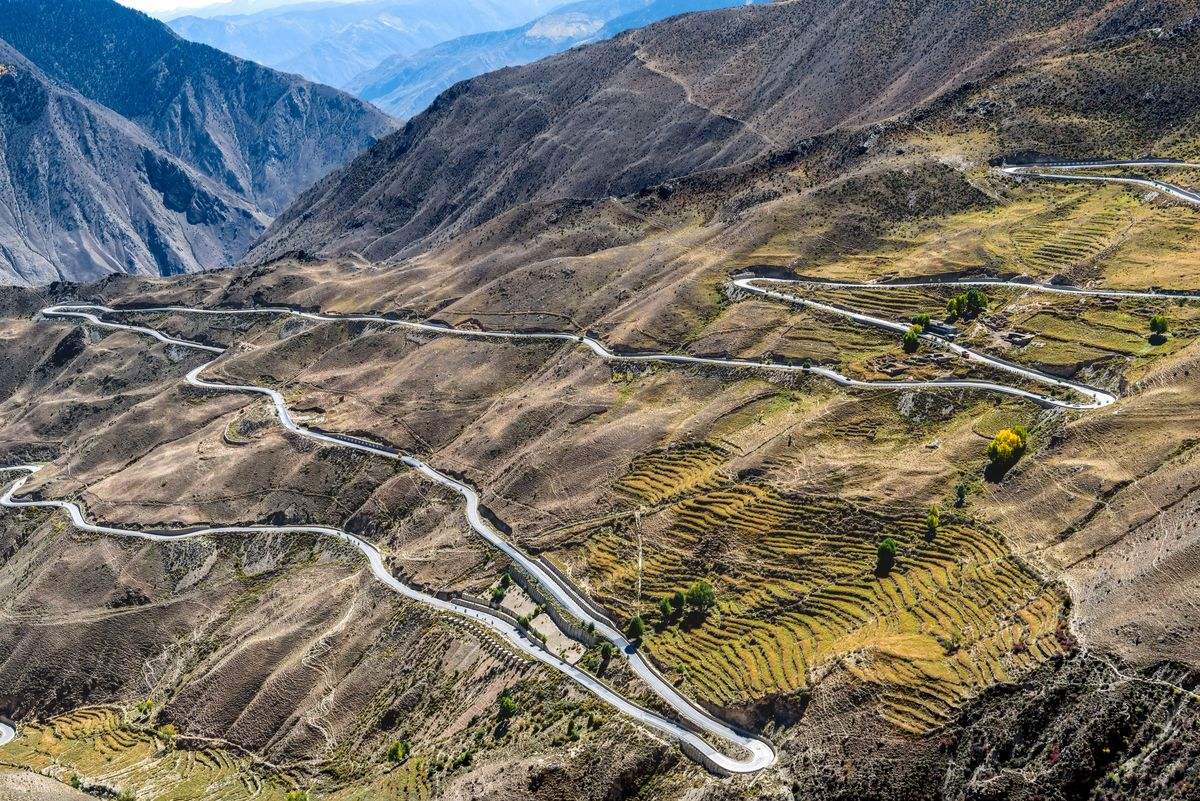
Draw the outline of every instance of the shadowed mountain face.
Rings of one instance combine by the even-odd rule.
[[[394,122],[372,107],[338,91],[270,70],[203,46],[184,41],[159,22],[108,0],[0,0],[0,35],[48,75],[139,125],[167,151],[273,216],[286,206],[299,192],[391,130]]]
[[[917,106],[981,76],[1066,49],[1074,43],[1118,29],[1143,11],[1139,4],[1073,0],[1064,8],[1035,3],[988,4],[970,1],[896,3],[885,0],[816,0],[763,6],[740,7],[675,18],[526,66],[488,74],[450,88],[423,114],[305,194],[279,218],[248,258],[259,262],[295,250],[329,254],[356,251],[373,260],[403,257],[527,202],[627,194],[694,172],[725,167],[774,151],[787,151],[805,139],[839,126],[867,126]],[[1173,14],[1169,3],[1154,14]]]
[[[395,54],[407,55],[449,39],[482,31],[505,28],[525,22],[552,5],[550,0],[376,0],[344,4],[314,3],[297,4],[246,14],[231,13],[213,17],[182,16],[168,24],[184,37],[263,64],[337,86]]]
[[[604,40],[626,30],[644,26],[673,15],[721,8],[740,4],[735,0],[582,0],[556,9],[521,27],[460,37],[410,55],[396,54],[344,84],[346,89],[400,118],[409,118],[424,110],[438,94],[456,82],[507,66],[522,65],[584,43]]]
[[[0,41],[0,174],[0,281],[39,284],[59,279],[93,280],[113,272],[167,275],[223,266],[238,258],[265,226],[267,218],[248,202],[165,151],[140,128],[107,109],[57,85],[4,42]]]

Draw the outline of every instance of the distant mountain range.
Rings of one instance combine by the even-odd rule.
[[[8,44],[0,53],[0,132],[6,162],[0,166],[0,282],[36,283],[57,278],[88,279],[113,271],[167,274],[226,265],[237,259],[269,220],[289,204],[299,192],[394,129],[395,122],[371,106],[344,93],[268,69],[179,38],[162,23],[108,0],[0,0],[0,38]]]
[[[394,55],[342,85],[347,90],[400,118],[411,117],[425,109],[436,96],[456,82],[504,67],[522,65],[584,43],[606,39],[626,30],[643,26],[677,14],[766,1],[761,0],[601,0],[581,0],[558,8],[520,27],[460,37],[410,55]]]
[[[205,17],[190,15],[170,20],[170,26],[184,37],[283,71],[298,73],[310,79],[339,87],[384,59],[397,54],[408,55],[458,36],[520,25],[552,7],[552,0],[370,0],[352,3],[310,3],[278,7],[256,13]]]

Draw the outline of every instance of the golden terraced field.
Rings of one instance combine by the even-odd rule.
[[[618,492],[643,509],[638,533],[602,526],[590,538],[586,556],[594,590],[625,616],[640,611],[656,623],[645,645],[655,660],[704,701],[731,707],[774,695],[805,690],[829,668],[839,665],[879,690],[879,714],[904,730],[923,733],[947,721],[966,697],[1059,653],[1065,598],[1019,562],[996,535],[943,512],[942,527],[932,539],[925,538],[924,509],[882,508],[826,497],[788,496],[761,482],[731,480],[719,471],[723,450],[710,444],[692,444],[639,458],[616,484]],[[649,612],[660,599],[700,578],[709,579],[717,589],[718,606],[703,622],[685,620],[665,625]],[[875,576],[876,546],[882,537],[892,537],[901,545],[896,567],[885,577]],[[629,557],[634,539],[645,541],[640,562]],[[712,574],[702,573],[704,564],[716,565]]]

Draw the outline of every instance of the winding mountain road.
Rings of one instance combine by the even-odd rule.
[[[1200,206],[1200,193],[1188,188],[1158,180],[1131,176],[1095,175],[1075,175],[1070,173],[1076,171],[1108,168],[1112,167],[1154,169],[1172,168],[1177,169],[1200,169],[1200,164],[1167,159],[1143,159],[1145,160],[1075,161],[1043,162],[1024,165],[1002,165],[997,169],[1008,175],[1063,181],[1119,183],[1149,188],[1169,195],[1188,204]]]
[[[960,346],[928,332],[921,337],[968,360],[1056,389],[1078,393],[1085,401],[1070,401],[988,381],[948,379],[921,381],[868,381],[851,378],[829,368],[666,353],[618,353],[594,337],[565,333],[537,333],[457,329],[447,325],[372,315],[334,315],[283,308],[209,309],[169,306],[118,310],[101,305],[69,304],[44,308],[44,316],[76,318],[97,327],[141,333],[173,346],[209,353],[213,358],[189,371],[185,380],[192,386],[217,391],[259,394],[270,398],[283,427],[312,440],[402,462],[430,481],[460,494],[465,500],[464,514],[470,528],[528,572],[558,603],[618,647],[632,669],[657,696],[675,712],[684,723],[671,720],[630,701],[587,672],[555,656],[516,627],[494,614],[419,591],[394,578],[375,546],[341,529],[324,526],[213,526],[174,534],[96,525],[87,520],[78,504],[63,500],[19,500],[15,496],[40,467],[32,464],[0,468],[25,473],[0,496],[0,505],[13,508],[38,507],[65,509],[78,529],[95,533],[157,541],[277,532],[307,533],[337,538],[355,547],[365,556],[376,579],[399,594],[444,612],[468,618],[506,639],[521,652],[551,667],[644,726],[684,745],[684,749],[718,771],[748,774],[775,763],[775,751],[766,740],[733,729],[684,696],[660,675],[612,623],[567,582],[504,538],[483,516],[477,491],[466,483],[440,471],[417,458],[382,445],[310,429],[296,422],[279,392],[268,387],[219,383],[200,377],[225,349],[176,338],[149,327],[105,321],[98,315],[134,312],[222,315],[289,315],[315,321],[367,322],[401,326],[434,334],[485,339],[560,341],[581,344],[605,361],[679,364],[818,374],[844,386],[868,389],[976,389],[1022,397],[1045,406],[1080,410],[1101,408],[1118,400],[1111,392],[1059,378]],[[896,333],[905,333],[909,325],[770,289],[763,285],[882,289],[919,286],[1002,286],[1028,290],[1114,297],[1177,298],[1200,301],[1200,295],[1077,288],[990,279],[851,284],[740,275],[731,280],[736,288],[768,299],[811,308]],[[1123,176],[1060,175],[1042,170],[1070,171],[1111,166],[1138,167],[1196,167],[1178,162],[1132,161],[1001,166],[1006,174],[1051,179],[1101,181],[1145,185],[1200,206],[1200,194],[1163,182]],[[734,748],[734,756],[716,748],[696,732],[702,732]],[[0,722],[0,746],[15,736],[14,728]]]
[[[97,325],[137,331],[174,344],[200,348],[217,354],[221,349],[172,339],[147,327],[101,322],[96,314],[159,313],[213,315],[286,315],[318,322],[361,322],[397,326],[433,334],[479,339],[521,341],[557,341],[582,344],[603,360],[618,363],[654,363],[708,367],[745,369],[778,373],[808,373],[826,378],[842,386],[870,390],[891,391],[913,389],[973,389],[1023,398],[1044,406],[1068,409],[1095,409],[1111,404],[1117,398],[1106,391],[1062,379],[964,348],[932,334],[922,334],[923,338],[972,360],[1038,383],[1079,393],[1087,399],[1083,402],[1074,402],[995,382],[968,379],[894,380],[866,380],[849,377],[831,368],[745,359],[697,356],[671,353],[621,353],[592,336],[553,332],[516,332],[480,329],[462,329],[443,324],[409,320],[391,316],[356,314],[342,315],[303,311],[282,307],[232,308],[210,309],[176,306],[117,309],[100,305],[73,304],[47,307],[42,313],[49,316],[71,316],[85,319]],[[758,282],[801,285],[808,282],[797,279],[777,279],[743,275],[733,277],[732,284],[740,289],[777,301],[819,309],[868,325],[903,334],[910,326],[756,286]],[[261,388],[236,387],[241,390],[264,392]],[[325,436],[326,441],[345,441]]]
[[[683,714],[693,706],[686,701],[678,711],[703,730],[745,749],[750,754],[744,758],[726,756],[692,731],[630,701],[587,672],[559,658],[531,640],[516,627],[493,615],[416,590],[395,578],[388,569],[380,552],[370,543],[341,529],[323,526],[226,526],[208,527],[177,534],[164,534],[99,525],[89,522],[77,504],[59,500],[18,500],[13,497],[41,467],[36,465],[18,465],[0,468],[4,471],[22,471],[28,473],[11,484],[0,498],[0,506],[12,508],[55,508],[67,511],[75,528],[92,533],[162,542],[170,542],[203,537],[273,533],[307,533],[339,539],[352,545],[366,557],[372,573],[377,580],[398,594],[441,611],[467,618],[502,636],[518,650],[560,672],[624,714],[661,734],[690,746],[719,768],[731,773],[756,771],[771,765],[775,758],[773,749],[763,741],[739,734],[713,718]],[[0,723],[0,745],[13,737],[12,728]],[[675,689],[668,684],[663,689],[652,684],[652,689],[662,690],[668,704]]]
[[[1045,406],[1078,410],[1102,408],[1116,401],[1117,396],[1105,390],[1063,379],[989,355],[978,352],[931,333],[922,333],[919,338],[971,361],[1041,384],[1077,393],[1087,398],[1085,402],[1075,402],[991,382],[953,379],[922,381],[864,381],[849,378],[826,368],[816,367],[809,368],[812,372],[824,375],[842,385],[872,388],[976,388],[1025,398]],[[903,335],[912,323],[902,323],[761,287],[760,283],[798,286],[829,285],[800,279],[784,279],[737,275],[731,282],[735,287],[773,300],[814,309]],[[866,285],[873,288],[890,285]]]
[[[530,642],[517,628],[485,612],[436,598],[407,586],[391,575],[378,551],[371,544],[340,529],[321,526],[284,526],[214,527],[178,534],[158,534],[90,524],[77,505],[66,501],[18,501],[13,496],[28,481],[28,475],[14,484],[0,499],[0,505],[17,508],[25,506],[65,508],[78,528],[96,533],[163,541],[209,535],[275,532],[307,532],[336,537],[352,544],[365,554],[377,579],[411,599],[479,621],[501,634],[523,651],[556,669],[637,721],[690,747],[709,765],[730,773],[754,772],[774,764],[775,752],[767,741],[738,731],[707,713],[662,677],[606,616],[595,613],[570,585],[504,538],[483,516],[477,491],[470,485],[441,472],[417,458],[386,447],[313,430],[295,422],[281,394],[272,388],[214,382],[199,377],[225,350],[173,337],[151,328],[102,320],[94,311],[115,311],[104,307],[57,306],[44,309],[45,315],[77,318],[97,327],[129,331],[150,336],[165,344],[211,353],[214,358],[192,369],[185,378],[191,386],[218,391],[258,394],[269,397],[284,428],[309,439],[402,462],[433,482],[462,495],[465,501],[465,516],[470,527],[534,578],[554,599],[584,623],[594,624],[597,634],[611,641],[624,655],[631,668],[656,695],[690,725],[744,751],[746,755],[731,756],[713,747],[691,730],[629,701],[594,677]],[[37,466],[21,465],[0,469],[36,472]]]
[[[1,721],[0,722],[0,747],[15,739],[16,733],[15,728]]]

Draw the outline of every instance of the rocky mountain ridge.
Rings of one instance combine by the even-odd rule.
[[[6,280],[24,282],[52,276],[83,280],[114,270],[168,272],[225,266],[238,258],[263,224],[287,206],[302,190],[394,129],[395,122],[372,106],[348,95],[181,39],[160,22],[109,0],[3,0],[0,4],[0,38],[38,70],[35,85],[56,84],[49,94],[73,97],[68,106],[85,99],[92,112],[41,120],[37,132],[22,129],[34,120],[16,109],[23,101],[15,96],[6,118],[9,164],[41,165],[37,170],[9,169],[13,183],[32,182],[37,186],[15,186],[4,213],[12,220],[37,213],[59,233],[47,240],[35,236],[38,267],[14,253],[7,259]],[[114,172],[116,163],[134,164],[125,157],[127,144],[83,149],[74,157],[62,141],[86,141],[93,133],[84,120],[107,119],[107,132],[116,138],[144,137],[154,151],[185,167],[189,182],[203,176],[204,192],[227,199],[186,224],[214,226],[206,237],[222,242],[186,257],[178,235],[165,236],[161,225],[143,226],[132,234],[141,244],[130,248],[95,247],[51,246],[52,241],[72,242],[101,219],[127,218],[132,207],[151,203],[144,194],[145,170]],[[104,175],[105,186],[75,186],[71,194],[46,176],[59,168],[82,182],[86,175]],[[67,212],[84,197],[112,199],[117,206],[81,216]],[[16,148],[54,139],[61,163],[38,160],[36,152]],[[161,221],[173,210],[168,206],[141,210]],[[35,196],[44,199],[38,207],[20,205]],[[115,123],[118,116],[129,122],[128,126]],[[14,241],[29,233],[13,233]]]
[[[263,229],[270,218],[231,190],[215,182],[165,150],[140,128],[104,107],[56,84],[0,39],[0,149],[6,156],[0,164],[0,279],[22,284],[42,284],[57,280],[94,280],[113,272],[168,275],[225,266],[238,258]]]

